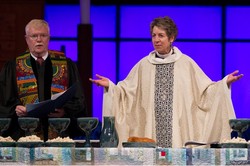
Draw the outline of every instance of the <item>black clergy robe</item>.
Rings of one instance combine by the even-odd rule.
[[[10,136],[15,140],[17,140],[24,135],[24,131],[19,127],[18,122],[18,118],[15,111],[15,107],[18,105],[22,105],[18,95],[16,76],[16,61],[14,60],[6,63],[2,69],[0,79],[0,117],[8,117],[12,119],[9,129],[3,133],[3,137]],[[83,133],[77,125],[76,118],[86,116],[86,110],[85,97],[81,85],[78,85],[74,97],[63,106],[65,113],[64,117],[70,118],[71,122],[66,132],[68,137],[72,138],[83,135]],[[50,54],[41,67],[39,66],[32,57],[30,58],[33,71],[36,77],[37,82],[38,86],[38,91],[39,101],[43,101],[51,98],[51,86],[53,74],[52,69],[52,65],[51,61]],[[67,58],[67,63],[68,79],[69,87],[77,81],[81,82],[79,77],[78,70],[74,62]],[[40,118],[40,125],[37,130],[44,129],[44,140],[46,141],[48,138],[47,132],[48,128],[48,117]]]

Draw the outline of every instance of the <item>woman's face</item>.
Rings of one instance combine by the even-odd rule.
[[[156,26],[153,27],[152,36],[152,41],[154,48],[157,52],[161,54],[165,54],[169,53],[171,48],[171,44],[174,40],[174,38],[169,38],[164,30]]]

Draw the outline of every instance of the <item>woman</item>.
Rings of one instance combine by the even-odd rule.
[[[220,81],[216,82],[211,81],[200,68],[191,58],[184,54],[176,47],[172,46],[177,36],[178,32],[177,28],[173,20],[168,17],[159,17],[152,21],[150,28],[154,50],[145,57],[140,60],[132,69],[127,77],[116,85],[107,78],[100,75],[96,75],[98,79],[89,79],[95,84],[105,87],[103,116],[107,116],[111,115],[116,117],[116,125],[120,139],[120,144],[127,141],[128,138],[133,136],[150,138],[156,140],[158,146],[167,148],[171,147],[175,148],[182,147],[184,143],[190,140],[195,141],[221,141],[224,139],[230,139],[230,128],[227,120],[235,117],[235,115],[230,97],[230,86],[232,82],[240,79],[243,75],[235,71]]]

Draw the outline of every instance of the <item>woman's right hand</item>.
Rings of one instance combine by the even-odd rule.
[[[109,87],[109,79],[100,75],[96,74],[96,77],[99,79],[95,79],[89,78],[90,81],[98,86],[101,86],[107,88]]]

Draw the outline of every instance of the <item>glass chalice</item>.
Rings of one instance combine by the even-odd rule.
[[[90,117],[83,117],[81,118],[77,118],[77,121],[78,125],[85,134],[86,138],[86,143],[85,141],[84,147],[91,147],[90,138],[91,133],[97,126],[99,122],[98,118]]]
[[[38,127],[39,122],[39,118],[29,117],[20,117],[19,119],[18,117],[18,122],[21,129],[25,131],[25,136],[29,136],[34,134],[34,130]]]
[[[243,138],[242,137],[243,132],[247,130],[250,125],[250,119],[230,119],[229,122],[230,126],[232,130],[237,132],[238,133],[238,137],[239,137]]]
[[[0,118],[0,136],[2,136],[3,132],[8,129],[11,121],[11,118]]]
[[[70,123],[70,118],[49,118],[48,123],[49,121],[49,124],[53,131],[54,130],[58,135],[58,136],[63,138],[64,136],[64,132],[68,127]]]

